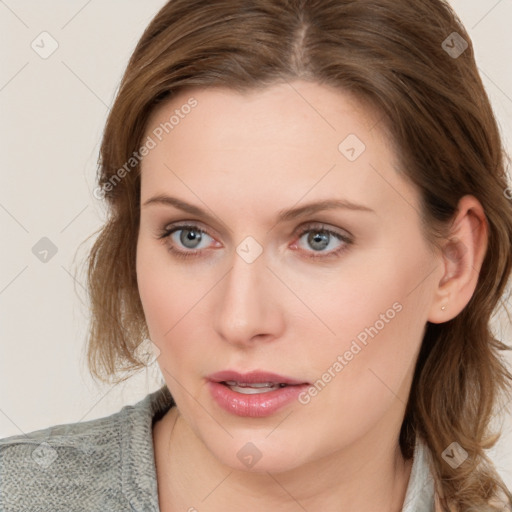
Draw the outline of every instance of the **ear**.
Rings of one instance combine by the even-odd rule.
[[[444,268],[444,273],[434,292],[434,296],[428,318],[431,323],[441,323],[451,320],[461,312],[470,300],[476,288],[481,267],[486,253],[488,242],[488,225],[482,205],[474,196],[467,195],[460,199],[450,230],[449,239],[444,243],[440,263]]]

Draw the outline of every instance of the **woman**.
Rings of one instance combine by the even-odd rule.
[[[409,511],[504,511],[512,497],[484,452],[499,438],[489,431],[490,421],[509,398],[511,377],[500,352],[509,347],[493,337],[488,324],[511,274],[512,208],[506,194],[505,157],[495,119],[475,64],[471,40],[458,19],[444,2],[415,0],[221,1],[175,0],[165,5],[146,29],[128,65],[104,133],[97,197],[106,197],[111,213],[90,254],[89,265],[92,317],[88,356],[92,374],[105,381],[119,381],[142,366],[141,341],[150,338],[166,385],[143,400],[111,416],[79,424],[69,424],[3,440],[0,451],[3,485],[2,509],[213,511],[248,510]]]

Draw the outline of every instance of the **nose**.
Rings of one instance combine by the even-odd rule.
[[[255,261],[248,262],[234,250],[231,268],[224,277],[218,287],[216,301],[215,328],[219,336],[228,343],[242,347],[248,347],[253,346],[255,341],[269,341],[277,339],[281,336],[284,325],[283,305],[277,298],[278,288],[282,285],[267,266],[267,261],[262,253]]]

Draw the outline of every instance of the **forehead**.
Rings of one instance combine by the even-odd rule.
[[[384,203],[400,198],[413,203],[417,200],[416,194],[396,172],[398,163],[382,124],[380,114],[348,94],[325,85],[310,82],[296,81],[242,93],[221,87],[187,89],[158,107],[148,121],[145,137],[151,137],[156,145],[142,160],[142,199],[151,194],[179,189],[191,199],[191,192],[200,193],[205,197],[219,196],[239,198],[241,203],[254,206],[261,201],[289,206],[304,197],[308,200],[337,196],[366,203]]]
[[[291,83],[281,83],[263,88],[252,89],[242,92],[218,86],[205,88],[195,87],[182,91],[156,108],[147,122],[147,133],[160,126],[170,122],[173,127],[167,126],[169,133],[182,134],[184,138],[201,123],[202,144],[206,144],[210,141],[205,136],[214,135],[216,142],[222,141],[227,149],[231,140],[244,135],[256,137],[260,140],[275,140],[275,136],[285,126],[287,131],[281,135],[304,134],[310,137],[316,133],[323,138],[330,135],[328,142],[335,142],[347,128],[361,135],[375,127],[381,117],[377,111],[353,95],[324,84],[299,80]],[[189,136],[187,142],[195,144]],[[234,128],[234,133],[228,130]]]

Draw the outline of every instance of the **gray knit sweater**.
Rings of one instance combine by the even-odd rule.
[[[109,416],[85,422],[58,425],[26,434],[0,439],[0,512],[116,512],[120,511],[149,512],[159,512],[157,484],[152,435],[152,426],[174,403],[167,387],[163,386],[136,404],[123,407],[120,411]],[[432,512],[434,508],[434,494],[433,481],[427,466],[428,450],[419,440],[415,448],[413,465],[402,512]]]

